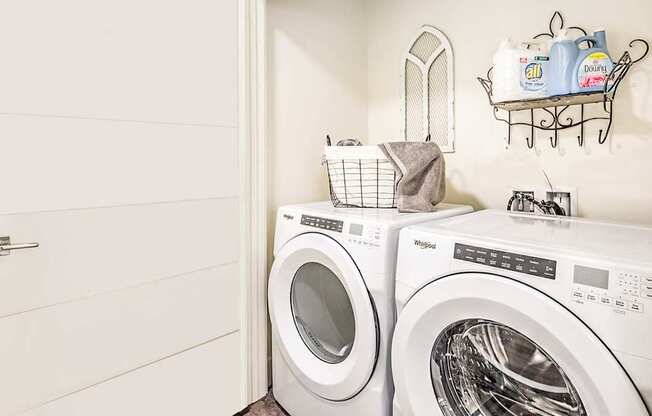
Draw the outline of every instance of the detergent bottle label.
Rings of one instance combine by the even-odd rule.
[[[521,87],[526,91],[534,92],[546,89],[547,65],[549,60],[549,56],[534,56],[532,57],[521,57],[520,61],[521,65]]]
[[[580,88],[587,88],[604,87],[608,76],[612,66],[611,58],[604,52],[594,52],[586,56],[582,61],[578,69],[578,84]]]

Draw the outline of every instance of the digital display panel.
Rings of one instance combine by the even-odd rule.
[[[574,268],[573,283],[579,284],[607,290],[609,281],[609,271],[607,270],[597,269],[579,265],[575,265]]]
[[[362,236],[363,232],[363,225],[361,224],[351,223],[349,229],[349,233],[353,235],[360,236]]]

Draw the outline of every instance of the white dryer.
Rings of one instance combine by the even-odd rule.
[[[649,416],[652,405],[652,228],[567,218],[512,215],[502,211],[484,211],[453,219],[406,228],[401,233],[397,269],[397,305],[399,312],[392,345],[392,368],[396,387],[394,403],[395,416],[501,416],[505,415],[566,416]]]
[[[471,207],[440,204],[436,212],[425,214],[399,214],[396,210],[380,209],[336,209],[328,202],[283,207],[278,211],[275,245],[275,258],[270,277],[268,298],[272,330],[273,389],[276,399],[292,416],[385,416],[390,414],[393,391],[388,365],[390,340],[395,320],[394,277],[399,229],[407,225],[471,212]]]

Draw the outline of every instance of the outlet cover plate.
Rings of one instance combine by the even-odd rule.
[[[512,196],[514,192],[526,192],[534,195],[534,197],[537,201],[546,200],[550,200],[551,195],[555,197],[554,201],[558,203],[566,212],[568,216],[578,216],[578,193],[577,188],[565,186],[558,186],[553,188],[540,186],[527,186],[517,185],[510,188],[508,193],[509,197],[508,198]],[[524,212],[530,212],[527,208]]]

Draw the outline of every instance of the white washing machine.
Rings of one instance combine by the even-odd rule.
[[[278,211],[275,246],[275,259],[269,280],[269,308],[272,325],[273,361],[273,387],[276,400],[293,416],[383,416],[391,414],[392,389],[388,349],[395,320],[394,277],[399,229],[406,225],[471,212],[471,207],[440,204],[436,212],[425,214],[398,214],[396,210],[378,209],[336,209],[328,202],[283,207]]]
[[[399,312],[392,345],[392,366],[395,385],[394,416],[502,416],[507,415],[562,416],[649,416],[652,405],[652,228],[575,219],[508,214],[502,211],[482,211],[459,218],[405,228],[401,233],[397,269],[397,305]]]

